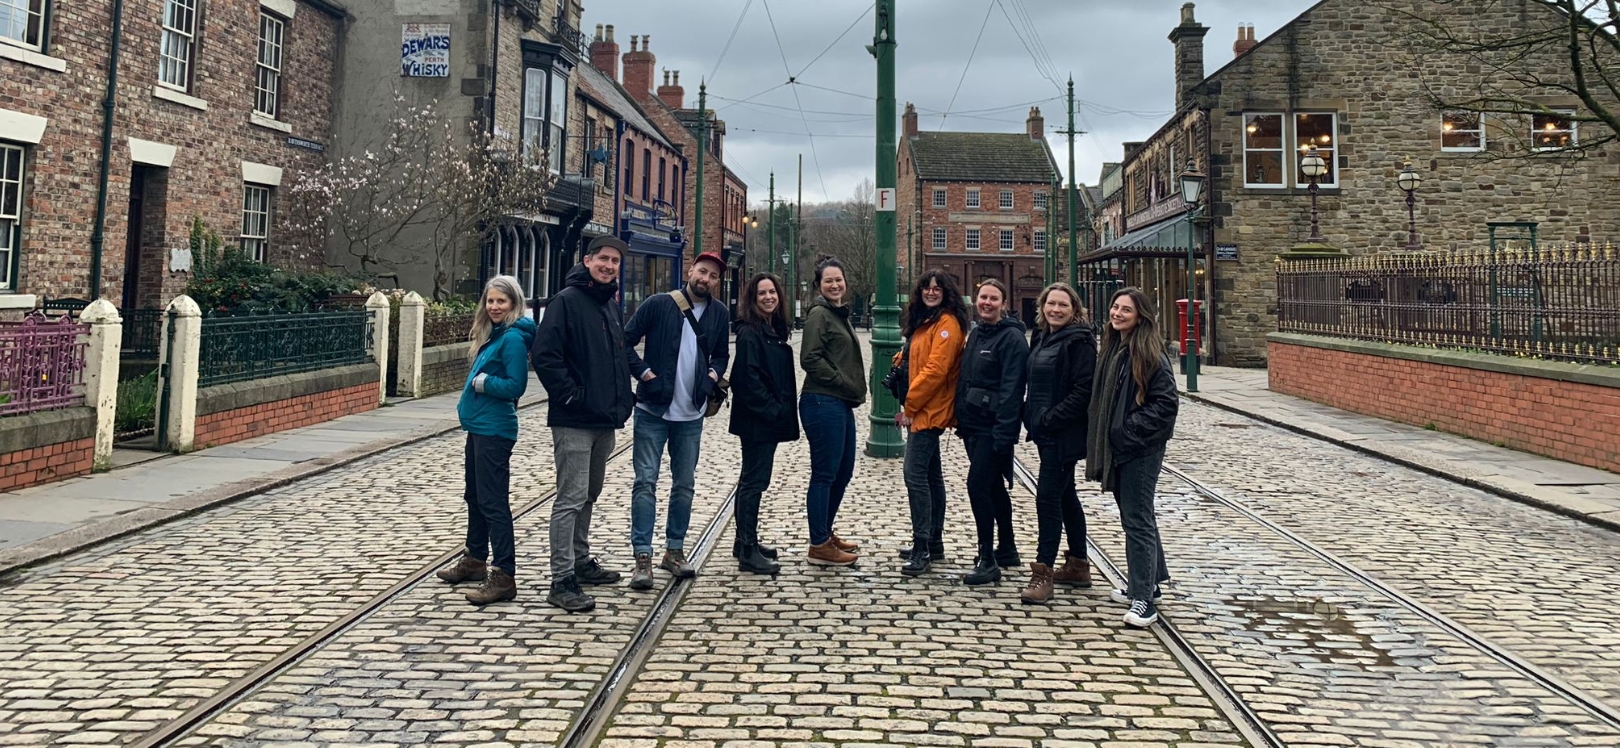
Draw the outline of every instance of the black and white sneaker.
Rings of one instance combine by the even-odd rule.
[[[1150,626],[1158,620],[1158,613],[1153,603],[1146,601],[1138,600],[1132,602],[1129,611],[1124,615],[1123,620],[1127,625],[1140,628],[1145,628]]]
[[[1122,605],[1130,606],[1133,602],[1128,595],[1127,590],[1123,589],[1115,589],[1110,591],[1110,598],[1112,602]],[[1159,586],[1155,586],[1151,601],[1154,605],[1161,604],[1163,597],[1162,590]]]

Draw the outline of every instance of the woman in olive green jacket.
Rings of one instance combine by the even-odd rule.
[[[838,538],[833,528],[839,507],[852,476],[855,459],[856,437],[853,409],[865,402],[867,385],[861,345],[849,320],[850,308],[846,303],[847,288],[842,265],[836,258],[824,259],[815,269],[816,290],[805,318],[800,354],[805,379],[799,404],[801,423],[811,450],[811,474],[807,495],[807,508],[810,537],[809,562],[816,565],[847,566],[857,562],[858,544]]]

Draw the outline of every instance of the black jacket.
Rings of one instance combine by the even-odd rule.
[[[577,265],[567,274],[565,287],[547,302],[530,357],[531,365],[550,396],[547,422],[549,426],[595,429],[622,429],[634,405],[620,311],[615,299],[617,283],[597,284],[583,265]]]
[[[1109,445],[1116,465],[1163,450],[1172,437],[1179,406],[1179,398],[1171,358],[1165,356],[1149,381],[1148,392],[1142,404],[1136,404],[1137,385],[1128,361],[1122,366],[1115,400],[1110,418]]]
[[[731,379],[733,398],[731,403],[730,432],[745,441],[778,443],[798,440],[800,435],[796,406],[796,381],[793,350],[787,342],[787,329],[773,329],[760,321],[740,324],[737,333],[735,359]]]
[[[1096,360],[1096,344],[1090,328],[1083,324],[1071,324],[1052,333],[1034,332],[1029,360],[1028,391],[1025,409],[1025,424],[1030,440],[1041,445],[1060,445],[1064,459],[1079,459],[1085,454],[1089,407]]]
[[[635,398],[661,417],[672,402],[682,336],[688,324],[684,314],[669,293],[660,293],[643,300],[624,328],[624,341],[630,362],[630,373],[637,381]],[[724,303],[711,297],[702,316],[698,319],[699,361],[694,362],[692,402],[701,409],[716,384],[708,375],[711,370],[718,376],[725,376],[729,360],[729,312]],[[645,361],[633,348],[645,340]],[[639,381],[648,368],[656,375],[651,381]]]
[[[960,436],[990,436],[997,454],[1012,452],[1019,435],[1027,375],[1028,346],[1024,339],[1025,328],[1016,319],[1007,317],[993,325],[979,324],[970,332],[962,356],[962,373],[957,385],[955,408],[957,431]]]

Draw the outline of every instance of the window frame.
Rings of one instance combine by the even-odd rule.
[[[285,61],[286,33],[288,20],[261,8],[260,14],[257,56],[255,68],[255,91],[254,112],[278,121],[281,115],[283,68]],[[275,44],[275,63],[273,67],[265,61],[267,24],[273,24],[277,32]],[[273,89],[266,90],[264,83],[267,72],[273,78],[271,82]],[[267,110],[260,106],[268,95],[271,107]]]
[[[17,272],[20,265],[20,260],[27,194],[27,173],[29,149],[24,145],[0,140],[0,221],[11,222],[10,230],[0,237],[0,271],[0,291],[13,292],[17,287]],[[15,178],[7,178],[7,164],[12,157],[16,166]],[[13,207],[7,212],[8,201]],[[9,191],[10,200],[6,199]]]
[[[51,15],[53,8],[52,0],[20,0],[22,7],[12,6],[13,8],[21,11],[23,22],[21,39],[0,34],[0,43],[18,47],[43,54],[47,53]],[[34,29],[34,40],[30,42],[28,21],[34,18],[38,19]],[[19,0],[0,0],[9,4]]]
[[[635,154],[634,140],[626,136],[622,150],[626,155],[622,158],[624,166],[624,173],[622,181],[626,197],[630,197],[634,186]]]
[[[1004,252],[1011,252],[1016,250],[1016,238],[1014,230],[1009,228],[1000,229],[998,241],[998,250]]]
[[[1282,112],[1246,112],[1243,115],[1242,135],[1243,139],[1243,186],[1247,189],[1286,189],[1288,185],[1288,176],[1292,171],[1287,165],[1288,117]],[[1276,148],[1265,148],[1251,147],[1248,138],[1251,118],[1276,117],[1278,121],[1279,132],[1278,137],[1279,142]],[[1250,181],[1250,175],[1255,172],[1250,168],[1250,153],[1261,154],[1277,154],[1280,162],[1279,181],[1274,183]]]
[[[1004,189],[999,191],[998,206],[1000,210],[1015,210],[1015,195],[1013,190],[1009,189]]]
[[[256,262],[267,263],[272,224],[274,192],[274,186],[244,181],[243,186],[242,217],[242,228],[238,238],[240,247]],[[249,233],[251,228],[250,221],[254,218],[263,223],[258,234]],[[256,206],[251,201],[256,194],[262,194],[262,210],[253,210]]]
[[[1041,255],[1045,255],[1047,251],[1047,233],[1045,228],[1036,228],[1033,232],[1033,243],[1034,251]]]
[[[982,247],[982,243],[981,230],[977,228],[966,229],[965,240],[965,249],[972,251],[981,251]]]
[[[1532,113],[1530,120],[1530,134],[1532,150],[1536,152],[1552,152],[1572,150],[1579,147],[1578,121],[1572,118],[1577,114],[1573,109],[1559,108],[1546,113]],[[1537,133],[1544,132],[1567,132],[1570,141],[1567,145],[1549,146],[1541,146],[1536,143]],[[1544,118],[1561,118],[1567,123],[1568,128],[1556,128],[1548,129],[1538,128],[1538,121]]]
[[[567,113],[569,104],[567,86],[568,75],[554,66],[528,64],[523,69],[522,87],[520,107],[520,138],[522,156],[534,165],[539,154],[534,151],[538,148],[545,153],[544,166],[552,173],[560,176],[566,173]],[[559,145],[554,149],[550,144],[555,140]],[[561,91],[557,85],[561,81]]]
[[[659,164],[658,171],[658,195],[657,199],[661,202],[668,202],[666,198],[666,178],[668,174],[667,167],[667,158],[661,155],[658,160]]]
[[[1045,191],[1036,191],[1033,197],[1033,201],[1032,209],[1037,212],[1045,212],[1048,207],[1050,199],[1050,194]]]
[[[1307,187],[1310,180],[1302,174],[1299,162],[1303,156],[1304,145],[1299,142],[1299,120],[1304,117],[1323,116],[1331,117],[1328,144],[1311,143],[1317,153],[1323,155],[1328,171],[1323,180],[1316,181],[1319,189],[1339,188],[1338,145],[1337,112],[1305,111],[1307,112],[1295,112],[1292,119],[1294,147],[1294,164],[1291,170],[1296,180],[1295,187]]]
[[[969,209],[982,209],[981,193],[979,188],[968,188],[966,192],[966,198],[965,207]]]
[[[940,226],[933,227],[931,249],[936,252],[943,252],[948,251],[948,229]]]
[[[193,92],[203,9],[201,0],[164,0],[160,20],[158,85],[189,94]],[[170,10],[175,7],[185,7],[189,12],[189,27],[184,29],[170,25],[171,16]],[[182,39],[185,55],[184,59],[170,55],[170,37]],[[178,83],[169,79],[169,72],[176,66],[183,68],[183,82]]]
[[[1441,120],[1440,151],[1446,153],[1477,153],[1487,151],[1486,116],[1484,112],[1468,112],[1461,110],[1448,110],[1440,112]],[[1476,128],[1468,130],[1447,129],[1447,118],[1459,114],[1470,114],[1477,118]],[[1464,134],[1477,133],[1478,139],[1478,146],[1446,146],[1446,138],[1448,134]]]
[[[651,202],[653,198],[651,193],[652,153],[650,147],[643,147],[642,152],[642,170],[641,195],[643,200]]]
[[[933,188],[932,199],[932,207],[938,209],[943,209],[948,207],[948,196],[947,189],[942,187]]]

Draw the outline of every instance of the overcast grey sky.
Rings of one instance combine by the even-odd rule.
[[[1095,184],[1102,162],[1121,160],[1121,143],[1145,138],[1165,122],[1173,107],[1173,49],[1166,36],[1179,21],[1180,0],[899,0],[896,13],[897,101],[917,104],[922,130],[1021,132],[1030,105],[1040,106],[1061,167],[1067,158],[1062,84],[1072,71],[1079,111],[1075,157],[1080,182]],[[874,25],[870,0],[585,0],[583,26],[589,35],[597,24],[614,24],[621,51],[629,51],[629,36],[649,35],[659,69],[680,70],[689,106],[695,106],[700,78],[709,79],[709,104],[728,125],[726,163],[748,183],[750,204],[766,201],[768,173],[775,170],[778,195],[796,190],[797,155],[804,154],[804,197],[807,202],[848,198],[862,179],[874,177],[876,62],[863,48],[872,40]],[[1314,0],[1202,0],[1195,8],[1198,20],[1211,29],[1205,40],[1206,75],[1230,61],[1239,23],[1252,23],[1260,40],[1310,6]]]

